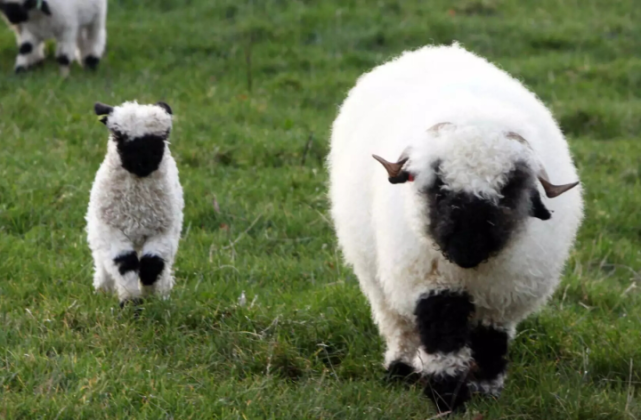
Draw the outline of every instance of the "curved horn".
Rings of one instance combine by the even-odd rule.
[[[453,124],[449,122],[442,122],[436,124],[427,130],[429,132],[436,134],[438,134],[441,129],[447,126],[453,126]]]
[[[556,185],[552,184],[545,178],[540,175],[538,177],[539,181],[542,185],[547,197],[552,198],[556,197],[564,193],[578,185],[579,181],[573,183],[561,185]]]
[[[573,188],[579,184],[578,181],[573,183],[561,185],[555,185],[550,182],[546,171],[544,167],[540,164],[540,169],[537,175],[537,177],[542,186],[548,198],[552,198],[556,197]],[[514,132],[508,132],[506,135],[508,138],[519,142],[532,150],[531,144],[520,135]]]
[[[377,155],[372,155],[374,159],[381,163],[388,173],[388,178],[390,183],[394,184],[399,183],[403,183],[409,180],[409,174],[402,169],[404,165],[408,161],[409,157],[402,157],[398,162],[394,163],[386,161],[385,159]]]

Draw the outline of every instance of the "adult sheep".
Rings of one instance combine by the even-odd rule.
[[[42,62],[45,58],[44,47],[44,42],[49,39],[55,39],[57,44],[56,57],[63,75],[68,75],[70,65],[78,52],[78,59],[87,67],[93,70],[97,67],[105,49],[106,41],[106,32],[107,0],[0,0],[0,10],[15,31],[19,50],[14,69],[16,73],[20,73]]]
[[[174,284],[173,274],[171,270],[178,247],[182,227],[184,201],[176,164],[167,146],[172,125],[172,110],[166,103],[162,102],[152,105],[143,105],[132,101],[116,107],[95,103],[95,112],[110,131],[106,156],[97,173],[92,189],[86,218],[88,238],[94,261],[94,286],[96,290],[116,291],[122,307],[128,300],[137,301],[146,294],[168,295]]]
[[[360,77],[343,104],[333,125],[329,158],[331,213],[344,258],[352,267],[370,303],[374,319],[386,343],[385,366],[392,375],[408,375],[419,371],[427,380],[425,391],[441,411],[461,409],[473,391],[499,395],[505,378],[508,343],[520,321],[542,305],[555,290],[583,216],[582,192],[576,185],[577,174],[566,141],[551,114],[538,98],[510,75],[455,43],[451,46],[429,46],[406,53]],[[572,182],[554,186],[553,181]],[[395,163],[385,160],[400,156]]]

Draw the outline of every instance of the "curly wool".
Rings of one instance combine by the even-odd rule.
[[[178,247],[182,227],[184,202],[182,188],[179,181],[177,166],[169,150],[168,140],[159,167],[147,177],[138,177],[123,168],[121,158],[117,150],[117,141],[112,133],[109,137],[107,154],[97,173],[92,189],[87,216],[88,241],[93,254],[95,267],[94,288],[110,291],[116,289],[121,301],[136,298],[145,293],[155,292],[166,296],[173,286],[174,281],[171,269]],[[111,130],[115,130],[132,139],[151,134],[165,135],[170,132],[172,125],[171,116],[160,107],[151,105],[140,105],[135,102],[128,102],[112,110],[106,125]],[[132,250],[141,258],[146,254],[162,257],[165,267],[160,277],[151,288],[141,288],[138,281],[138,273],[133,270],[124,270],[126,274],[122,274],[114,260]]]
[[[107,9],[107,0],[46,0],[47,6],[51,14],[47,15],[43,11],[36,9],[29,10],[29,20],[13,26],[19,48],[26,44],[30,44],[31,52],[19,54],[16,59],[15,69],[26,69],[42,61],[45,57],[44,42],[50,39],[55,39],[57,45],[56,50],[56,58],[65,62],[61,57],[65,57],[68,62],[63,65],[66,71],[70,62],[76,59],[82,63],[87,63],[87,57],[92,57],[91,65],[96,65],[104,54],[107,37],[106,27]],[[0,0],[3,4],[24,3],[24,0]]]
[[[552,181],[569,182],[578,178],[567,144],[557,124],[544,104],[518,81],[485,60],[455,44],[451,46],[430,46],[407,52],[361,76],[343,104],[333,125],[329,158],[331,214],[341,250],[347,263],[352,266],[371,305],[373,317],[387,343],[386,365],[397,360],[413,363],[418,370],[431,373],[434,356],[425,354],[416,335],[415,305],[421,297],[440,290],[458,290],[470,294],[475,306],[474,321],[495,325],[512,333],[518,322],[541,306],[555,290],[583,216],[582,191],[578,187],[554,199],[548,199],[537,182],[543,202],[553,215],[550,221],[527,217],[499,254],[474,269],[464,269],[445,259],[429,235],[424,191],[436,181],[435,162],[441,161],[440,174],[449,189],[493,201],[500,199],[506,176],[517,165],[523,164],[534,172],[544,168]],[[393,160],[402,155],[410,158],[403,168],[414,175],[414,182],[391,185],[382,166],[372,158],[373,153]],[[528,146],[508,137],[513,131],[527,140]],[[434,132],[429,128],[445,122],[451,123]],[[450,363],[465,365],[468,355]]]

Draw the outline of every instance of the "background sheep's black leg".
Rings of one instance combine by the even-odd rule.
[[[474,391],[495,396],[499,396],[502,390],[503,386],[508,362],[507,359],[509,335],[505,328],[489,325],[479,324],[471,331],[470,338],[470,343],[472,350],[472,355],[476,365],[472,379],[469,384],[470,388]]]
[[[426,395],[431,398],[441,412],[459,410],[464,409],[464,403],[471,398],[467,383],[467,378],[472,359],[469,346],[470,318],[474,311],[474,306],[469,295],[465,292],[442,290],[429,293],[419,300],[416,307],[415,313],[423,351],[420,356],[423,364],[423,372],[427,374],[428,384],[425,389]]]

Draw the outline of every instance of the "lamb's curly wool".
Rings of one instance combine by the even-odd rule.
[[[138,298],[147,293],[155,292],[164,295],[168,294],[174,283],[171,269],[178,247],[182,225],[184,201],[176,164],[168,149],[168,138],[172,125],[172,118],[169,107],[164,104],[156,105],[140,105],[134,102],[127,102],[116,108],[96,106],[96,110],[110,131],[107,155],[98,171],[92,188],[87,217],[88,241],[93,255],[95,268],[94,288],[110,291],[115,288],[121,301]],[[123,165],[124,161],[132,162],[130,168]],[[142,143],[142,148],[130,147]],[[160,148],[161,154],[153,150]]]
[[[61,67],[61,71],[64,75],[68,74],[70,63],[76,58],[83,64],[90,68],[96,68],[105,50],[107,34],[106,30],[107,0],[0,0],[0,11],[13,27],[16,33],[19,54],[16,59],[15,72],[21,72],[39,63],[45,58],[44,42],[49,39],[55,39],[57,44],[56,57]]]
[[[343,104],[333,126],[329,159],[331,212],[340,246],[372,307],[373,317],[386,341],[385,367],[409,364],[430,378],[427,392],[441,408],[455,408],[465,401],[470,390],[497,394],[503,385],[505,345],[519,321],[543,304],[556,287],[584,213],[580,186],[549,200],[536,176],[546,172],[549,181],[572,182],[578,178],[566,141],[548,109],[518,81],[485,60],[456,45],[424,48],[406,53],[360,77]],[[398,172],[387,172],[371,155],[379,155],[393,162],[399,159]],[[460,344],[456,349],[443,347],[454,339]],[[467,321],[469,302],[473,304],[472,321]]]

